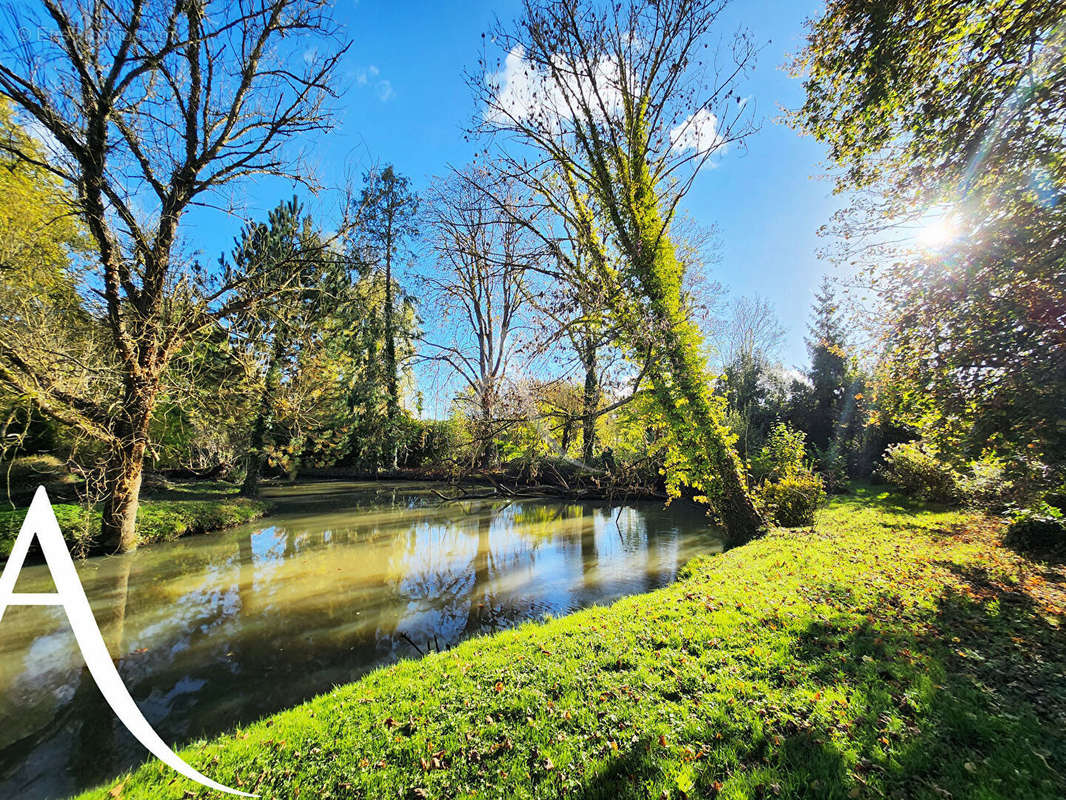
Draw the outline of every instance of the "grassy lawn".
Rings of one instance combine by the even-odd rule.
[[[998,524],[962,513],[920,509],[868,490],[835,501],[819,515],[815,529],[783,531],[724,555],[697,560],[672,587],[552,621],[466,642],[452,651],[398,664],[230,735],[186,747],[182,756],[216,780],[270,798],[672,798],[1056,798],[1066,797],[1066,586],[1062,566],[1031,562],[999,546]],[[154,762],[83,796],[98,798],[184,798],[217,796]]]
[[[139,535],[142,544],[173,540],[183,536],[231,527],[263,516],[269,508],[268,503],[237,497],[237,487],[219,482],[195,482],[147,492],[142,497],[137,516]],[[53,507],[64,534],[75,551],[92,551],[91,540],[99,533],[100,512],[76,504],[56,503]],[[26,514],[26,508],[0,510],[0,561],[6,560]]]

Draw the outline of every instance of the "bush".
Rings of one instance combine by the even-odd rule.
[[[1031,508],[1024,509],[1015,513],[1005,536],[1005,543],[1016,549],[1041,554],[1051,554],[1066,557],[1066,519],[1061,508],[1051,505],[1045,501]]]
[[[462,430],[455,420],[421,420],[410,418],[404,418],[403,440],[404,444],[403,466],[410,468],[427,468],[440,467],[456,457],[462,450]]]
[[[773,523],[785,527],[799,527],[813,524],[816,509],[826,498],[824,483],[821,477],[808,470],[803,470],[763,484],[758,491],[757,497],[765,513]]]
[[[953,467],[940,457],[936,449],[928,443],[917,441],[889,446],[885,452],[882,474],[885,479],[905,492],[930,501],[947,502],[955,500],[959,495],[960,475]]]
[[[1007,479],[1007,464],[1001,459],[989,454],[969,463],[967,470],[958,477],[957,486],[958,498],[967,505],[987,509],[1002,509],[1007,502],[1014,488],[1013,482]]]
[[[824,482],[826,490],[832,494],[842,494],[847,491],[849,478],[847,460],[840,448],[831,445],[828,449],[817,458],[818,471]]]
[[[759,454],[753,459],[752,470],[756,479],[775,480],[804,471],[806,458],[805,435],[802,431],[795,430],[786,423],[778,423],[770,432]]]
[[[755,492],[756,500],[769,520],[774,524],[786,527],[795,527],[813,524],[815,511],[826,497],[825,484],[822,478],[814,473],[807,464],[807,457],[804,433],[793,429],[785,423],[779,423],[771,431],[762,449],[753,464],[753,474],[764,479],[762,484]]]

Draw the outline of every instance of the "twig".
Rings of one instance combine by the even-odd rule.
[[[404,632],[400,632],[400,636],[405,640],[418,652],[420,656],[424,657],[427,654]]]

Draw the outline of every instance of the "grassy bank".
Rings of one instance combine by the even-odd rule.
[[[868,493],[834,500],[812,530],[779,531],[751,545],[695,562],[672,587],[542,624],[468,642],[449,652],[395,665],[233,734],[186,747],[182,757],[219,781],[270,798],[447,798],[457,797],[720,798],[1060,798],[1066,795],[1066,649],[1062,566],[1032,563],[1000,547],[998,525],[964,514],[920,510]],[[155,762],[86,794],[85,798],[207,798],[213,794]]]
[[[265,502],[238,497],[236,487],[218,482],[197,482],[146,491],[142,497],[137,516],[139,541],[143,544],[174,540],[183,536],[236,526],[264,515],[270,506]],[[69,503],[56,503],[53,507],[65,537],[74,551],[84,554],[93,550],[93,541],[100,531],[100,510]],[[26,508],[0,511],[0,561],[6,560],[26,514]]]

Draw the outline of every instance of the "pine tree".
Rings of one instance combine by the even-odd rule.
[[[806,343],[811,362],[807,375],[811,383],[810,397],[805,428],[809,441],[820,450],[825,451],[833,439],[834,430],[840,415],[846,388],[847,359],[845,353],[846,342],[839,316],[835,290],[830,279],[825,276],[816,295],[812,318]]]
[[[354,256],[363,271],[378,274],[384,283],[384,364],[387,392],[386,403],[387,428],[386,451],[392,470],[398,467],[398,441],[400,409],[399,376],[396,341],[397,327],[397,301],[398,285],[395,278],[396,262],[404,255],[409,243],[418,233],[415,221],[419,203],[417,195],[411,190],[409,179],[395,171],[391,164],[382,169],[368,172],[360,199],[357,237],[353,243]]]
[[[234,333],[250,346],[257,374],[253,377],[258,393],[256,414],[251,426],[242,495],[254,497],[258,492],[258,479],[272,435],[275,412],[287,371],[295,370],[297,353],[310,347],[311,339],[307,333],[324,311],[321,289],[322,283],[336,265],[296,197],[290,201],[281,203],[269,213],[268,222],[249,224],[235,243],[231,265],[226,265],[227,275],[242,275],[241,296],[247,299],[247,308],[235,322]]]

